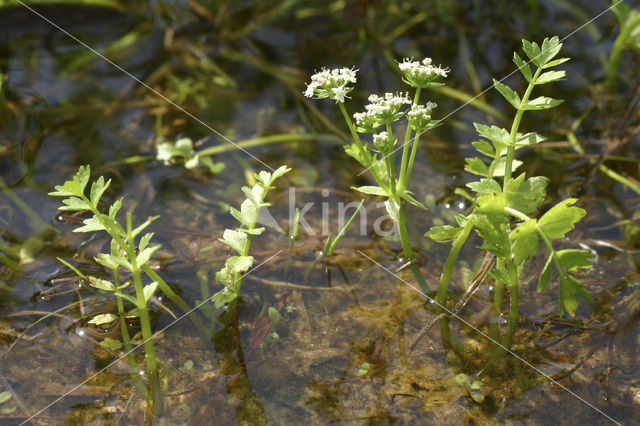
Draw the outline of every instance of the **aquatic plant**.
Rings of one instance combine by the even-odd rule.
[[[494,87],[517,110],[510,129],[474,123],[477,132],[483,139],[472,143],[478,152],[489,158],[489,164],[479,157],[467,158],[465,170],[482,178],[466,185],[475,193],[475,205],[469,214],[456,216],[457,226],[446,225],[432,228],[424,235],[437,241],[453,241],[452,246],[442,273],[436,298],[438,311],[443,312],[452,272],[461,249],[474,229],[483,240],[481,249],[496,256],[496,265],[491,273],[495,281],[493,316],[491,336],[499,341],[498,319],[503,309],[505,288],[509,291],[510,303],[507,333],[503,341],[505,348],[510,346],[519,318],[518,298],[520,277],[526,262],[538,253],[540,239],[548,250],[548,258],[538,280],[538,291],[547,288],[554,266],[559,276],[558,308],[561,315],[565,312],[572,316],[576,314],[578,296],[590,301],[590,296],[573,274],[579,269],[591,267],[589,251],[574,249],[557,250],[551,241],[564,237],[587,212],[573,205],[578,201],[572,198],[561,201],[537,218],[540,208],[545,202],[545,191],[550,179],[540,176],[526,178],[524,171],[515,178],[511,175],[522,163],[514,158],[516,150],[544,141],[544,137],[536,132],[518,133],[525,112],[550,109],[560,104],[562,100],[541,96],[530,100],[534,87],[564,79],[565,71],[551,69],[565,62],[568,58],[555,59],[562,46],[557,37],[544,39],[541,46],[523,39],[522,45],[529,62],[525,62],[516,51],[512,59],[529,84],[522,96],[501,82],[494,80]],[[441,331],[446,340],[450,342],[447,320],[442,320]],[[502,185],[495,179],[502,177]],[[530,62],[537,68],[533,72]]]
[[[619,67],[624,50],[630,49],[640,53],[640,10],[631,9],[627,4],[622,1],[618,1],[611,7],[617,19],[620,27],[620,32],[616,38],[614,45],[610,54],[607,67],[606,85],[613,88],[617,80]]]
[[[246,186],[242,188],[246,198],[242,203],[239,210],[230,206],[230,214],[239,221],[241,226],[235,229],[226,229],[223,233],[223,238],[219,240],[233,249],[239,255],[229,257],[226,261],[224,267],[216,273],[216,280],[225,287],[213,296],[212,300],[217,307],[234,302],[239,297],[242,280],[242,274],[249,270],[253,265],[254,259],[249,253],[252,237],[263,233],[266,228],[256,227],[261,207],[270,206],[265,199],[275,180],[291,170],[288,166],[281,166],[272,173],[265,171],[253,175],[257,182],[251,187]]]
[[[65,197],[59,210],[78,212],[90,211],[93,216],[83,221],[83,226],[76,228],[73,232],[107,232],[111,238],[109,254],[101,253],[95,258],[96,262],[113,271],[113,281],[106,280],[85,275],[63,259],[57,258],[63,263],[75,271],[85,284],[103,291],[113,292],[116,297],[123,341],[127,352],[132,354],[132,345],[125,319],[135,313],[139,318],[144,344],[147,376],[149,389],[145,388],[138,379],[133,379],[145,396],[152,410],[157,414],[163,412],[163,405],[148,304],[157,287],[186,312],[190,310],[186,304],[147,263],[161,246],[157,244],[151,244],[153,233],[140,234],[158,217],[150,217],[134,229],[131,213],[127,211],[124,228],[117,219],[117,215],[122,206],[122,199],[116,200],[108,209],[107,214],[101,212],[99,206],[101,198],[110,185],[110,181],[101,177],[93,182],[87,196],[86,190],[91,174],[89,166],[81,166],[73,178],[62,185],[55,186],[55,191],[48,194],[52,196]],[[120,268],[130,272],[133,281],[121,282]],[[126,312],[122,300],[127,300],[135,306],[135,312]],[[135,298],[122,291],[134,283]],[[93,319],[99,323],[106,321],[112,322],[116,318],[108,317]],[[107,341],[103,344],[108,347],[117,348],[114,342]],[[144,274],[150,279],[151,283],[143,284]],[[133,360],[130,356],[129,361],[133,370]]]
[[[423,209],[427,209],[418,201],[408,189],[416,156],[419,138],[425,132],[437,126],[439,121],[431,118],[431,113],[437,104],[430,102],[419,104],[422,89],[444,85],[439,80],[447,76],[449,70],[433,64],[431,58],[426,58],[421,61],[405,58],[398,66],[404,82],[415,89],[412,100],[407,93],[386,93],[381,96],[373,94],[368,98],[369,104],[365,106],[365,111],[353,114],[355,125],[344,105],[345,100],[353,89],[351,84],[356,82],[356,70],[345,68],[329,70],[323,69],[312,76],[311,81],[304,92],[305,96],[318,99],[327,98],[334,99],[343,116],[354,141],[345,147],[346,152],[370,172],[377,185],[352,188],[366,194],[386,197],[385,210],[397,223],[405,259],[409,262],[415,258],[405,223],[404,201]],[[398,141],[394,136],[392,124],[404,117],[406,121],[403,144],[397,148]],[[424,291],[429,290],[416,268],[411,268]],[[369,145],[362,142],[359,133],[372,133],[372,140]],[[399,172],[395,171],[396,153],[402,149]]]

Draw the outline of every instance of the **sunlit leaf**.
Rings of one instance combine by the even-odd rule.
[[[552,267],[554,255],[555,251],[549,254],[549,255],[541,273],[539,278],[537,290],[540,291],[544,290],[546,288],[550,281]]]
[[[519,95],[511,88],[495,79],[493,78],[494,86],[502,95],[514,108],[519,109],[521,105],[521,101]]]
[[[226,267],[233,273],[243,273],[250,269],[253,264],[254,258],[251,256],[232,256],[227,259],[226,263]]]
[[[507,185],[508,202],[508,206],[525,214],[531,214],[535,212],[538,206],[544,202],[546,192],[546,188],[549,182],[548,178],[540,176],[531,178],[524,182],[525,174],[523,173],[516,178],[509,181]]]
[[[527,82],[531,82],[532,78],[532,72],[530,67],[515,51],[513,60],[516,65],[523,75],[527,81]]]
[[[430,238],[436,241],[442,242],[451,241],[457,238],[461,231],[461,227],[455,227],[448,225],[433,227],[427,231],[424,235],[425,237]]]
[[[154,282],[151,283],[143,287],[143,291],[144,301],[146,304],[157,288],[158,287],[158,283],[154,281]]]
[[[560,99],[555,99],[543,96],[527,101],[522,107],[523,110],[540,110],[549,109],[558,106],[565,101]]]
[[[476,182],[471,182],[465,185],[474,191],[479,194],[496,193],[501,193],[502,189],[497,181],[490,179],[482,179]]]
[[[388,196],[387,192],[382,188],[377,186],[362,186],[360,187],[352,187],[352,189],[354,189],[358,191],[366,194],[382,196]]]
[[[585,250],[571,249],[567,249],[556,252],[557,258],[560,264],[568,271],[575,271],[581,268],[586,269],[592,267],[592,263],[588,260],[593,256],[589,251]]]
[[[101,314],[93,316],[88,322],[89,324],[93,324],[98,326],[100,325],[112,323],[114,321],[118,319],[118,316],[114,314],[110,313],[104,313],[106,314]]]
[[[572,317],[574,317],[576,312],[578,302],[576,296],[579,296],[588,301],[592,301],[591,297],[576,278],[568,274],[562,274],[560,278],[559,289],[559,312],[562,317],[564,309]]]
[[[234,249],[238,254],[244,254],[245,247],[247,240],[247,234],[240,232],[234,230],[226,229],[223,234],[223,239],[220,239],[220,241]]]
[[[112,180],[105,181],[103,176],[102,176],[92,183],[90,194],[90,201],[94,207],[97,207],[99,201],[106,190],[109,186]]]
[[[524,222],[511,231],[509,235],[509,239],[511,243],[511,251],[516,265],[520,265],[526,260],[536,255],[539,248],[539,243],[536,228],[536,219],[531,219]]]
[[[487,166],[481,159],[477,157],[467,158],[466,157],[464,170],[470,173],[488,178],[490,177],[489,170]]]
[[[64,205],[57,208],[62,211],[78,211],[89,210],[90,206],[83,200],[79,198],[75,197],[71,197],[65,199],[62,201]]]
[[[561,70],[553,70],[541,74],[536,81],[536,84],[544,84],[561,80],[563,80],[566,75],[565,71]]]
[[[100,345],[106,348],[114,350],[118,350],[122,348],[123,344],[119,341],[111,338],[105,338],[104,340],[100,342]]]
[[[575,223],[579,221],[586,213],[583,209],[576,207],[569,207],[578,200],[574,198],[573,198],[562,201],[548,211],[539,219],[538,224],[539,228],[550,238],[562,238],[569,231],[574,228]]]

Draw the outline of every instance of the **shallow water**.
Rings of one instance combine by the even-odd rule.
[[[627,425],[640,417],[638,227],[639,195],[603,175],[593,163],[603,153],[620,156],[605,165],[638,180],[639,114],[632,101],[637,95],[638,55],[624,55],[617,92],[602,88],[606,60],[618,30],[610,12],[566,39],[562,55],[574,58],[565,67],[569,79],[539,93],[568,100],[555,110],[527,114],[524,127],[548,136],[550,143],[518,153],[528,174],[550,176],[549,201],[575,196],[589,214],[559,246],[589,248],[596,256],[595,266],[579,275],[594,303],[581,301],[574,320],[557,316],[557,284],[538,294],[536,280],[545,260],[543,253],[530,262],[520,286],[520,324],[512,349],[518,355],[487,363],[491,343],[470,325],[452,319],[451,331],[465,342],[466,354],[455,354],[444,346],[436,325],[410,350],[421,328],[435,318],[433,310],[413,288],[415,279],[404,265],[399,241],[373,233],[373,213],[384,214],[378,199],[367,197],[369,220],[362,236],[356,221],[331,257],[313,264],[328,231],[338,233],[338,205],[361,200],[349,187],[373,183],[341,149],[348,135],[333,101],[306,101],[301,93],[312,71],[323,66],[353,66],[361,70],[348,110],[357,112],[370,92],[406,90],[395,71],[393,59],[428,56],[452,69],[446,85],[472,97],[512,71],[511,56],[523,37],[538,41],[553,34],[565,37],[607,7],[602,1],[574,3],[553,0],[520,2],[400,2],[219,2],[202,6],[177,2],[142,2],[124,7],[41,6],[37,11],[94,48],[205,123],[194,120],[23,7],[0,7],[0,70],[9,76],[6,93],[9,118],[0,129],[0,252],[8,261],[0,265],[0,392],[9,390],[14,397],[0,406],[2,424],[99,423],[215,424],[383,423],[604,423],[609,420],[588,404]],[[201,149],[229,144],[207,126],[235,142],[277,134],[318,134],[313,140],[294,136],[285,142],[249,148],[250,153],[272,167],[287,164],[294,168],[270,194],[271,214],[283,232],[272,228],[253,241],[252,252],[261,267],[244,280],[239,311],[196,311],[212,329],[204,340],[189,319],[173,320],[183,312],[166,300],[154,305],[154,329],[164,331],[155,339],[166,408],[165,414],[150,420],[121,353],[98,345],[104,336],[86,324],[91,315],[115,310],[111,297],[81,285],[55,257],[65,258],[86,273],[107,276],[92,258],[109,247],[106,236],[72,233],[79,219],[58,213],[59,200],[46,195],[84,164],[113,181],[104,201],[121,198],[137,222],[157,214],[154,240],[164,246],[154,260],[158,272],[192,307],[202,296],[203,276],[217,290],[213,276],[230,252],[216,240],[233,222],[227,207],[242,202],[240,186],[265,165],[235,149],[213,157],[227,168],[218,174],[155,162],[154,139],[191,137]],[[463,103],[442,91],[425,94],[439,105],[433,116],[448,116],[444,125],[422,137],[410,190],[433,208],[428,212],[408,207],[409,227],[422,274],[434,292],[449,247],[421,237],[428,228],[465,209],[464,199],[453,191],[472,179],[463,169],[465,155],[472,155],[473,121],[507,126],[512,112],[495,90],[480,94],[485,109]],[[449,299],[457,300],[481,259],[476,238],[464,247]],[[459,315],[486,333],[492,292],[488,280]],[[304,217],[309,225],[290,254],[290,210],[314,202]],[[479,403],[454,379],[459,372],[472,376],[482,370],[484,402]],[[575,132],[588,155],[577,155],[566,138],[573,122],[591,105],[593,109]],[[282,319],[271,329],[267,308],[276,307]],[[514,74],[507,82],[522,91],[522,79]],[[401,275],[398,280],[366,257]]]

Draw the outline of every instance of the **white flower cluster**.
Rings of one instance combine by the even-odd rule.
[[[384,154],[388,153],[392,149],[395,144],[391,139],[386,131],[373,135],[373,143],[374,147]]]
[[[384,97],[372,94],[368,99],[370,103],[365,106],[365,112],[355,113],[354,118],[359,131],[369,133],[375,133],[377,128],[384,124],[393,122],[399,119],[404,113],[400,111],[401,107],[405,104],[411,103],[407,93],[403,94],[399,93],[395,94],[389,93],[385,93]]]
[[[440,66],[433,66],[431,58],[426,58],[419,62],[405,57],[402,62],[398,64],[403,76],[403,81],[411,86],[423,88],[432,85],[438,85],[441,83],[436,83],[436,80],[441,77],[447,77],[449,70]]]
[[[310,98],[315,96],[317,99],[326,98],[330,98],[336,100],[336,102],[344,102],[347,94],[354,88],[346,86],[350,83],[356,83],[356,70],[344,68],[329,70],[323,68],[322,70],[311,77],[311,83],[307,84],[307,88],[304,92],[305,96]]]
[[[431,120],[431,113],[433,109],[438,105],[432,102],[428,102],[424,105],[419,105],[417,104],[412,106],[411,110],[407,112],[407,120],[412,128],[417,131],[421,131],[425,129],[431,125],[436,120]]]

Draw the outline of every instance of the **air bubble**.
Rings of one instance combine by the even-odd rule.
[[[450,209],[451,207],[450,203],[446,203],[444,206],[445,209]]]
[[[460,210],[464,210],[466,207],[466,205],[464,201],[460,201],[458,204],[458,209]]]

